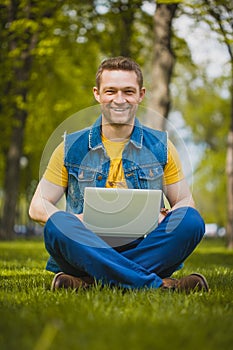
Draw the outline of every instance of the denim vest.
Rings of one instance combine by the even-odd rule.
[[[67,212],[82,213],[83,209],[84,191],[85,187],[105,187],[108,176],[110,165],[110,159],[106,152],[101,139],[101,115],[94,124],[89,128],[84,129],[65,136],[65,147],[64,164],[68,172],[68,187],[66,192]],[[135,118],[135,124],[130,138],[123,151],[122,158],[122,162],[126,181],[128,188],[151,189],[162,189],[164,168],[167,162],[167,133],[149,128],[144,126]]]

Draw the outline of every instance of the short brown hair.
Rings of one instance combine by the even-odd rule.
[[[134,61],[131,58],[120,56],[116,57],[110,58],[109,59],[105,59],[100,65],[97,71],[96,76],[96,85],[99,90],[100,86],[100,82],[101,76],[104,70],[118,70],[133,71],[136,73],[139,86],[140,90],[143,86],[143,77],[141,69],[139,65]]]

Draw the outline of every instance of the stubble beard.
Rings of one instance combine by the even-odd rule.
[[[101,108],[102,114],[104,118],[105,124],[110,124],[119,127],[127,125],[133,125],[134,123],[135,116],[137,109],[138,105],[134,105],[128,104],[127,106],[121,107],[114,107],[110,105],[112,104],[102,104]]]

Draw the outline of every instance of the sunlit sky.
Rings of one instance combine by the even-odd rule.
[[[182,16],[176,19],[173,24],[178,36],[185,39],[189,47],[194,63],[201,66],[205,66],[206,74],[213,78],[230,73],[229,55],[226,46],[219,42],[216,34],[211,31],[207,24],[203,22],[193,25],[194,23],[193,19],[187,16]],[[202,144],[200,147],[196,146],[191,142],[187,145],[186,143],[187,148],[189,151],[192,168],[194,169],[199,160],[202,153]],[[175,114],[170,116],[171,121],[176,124],[180,131],[181,135],[183,129],[184,137],[188,137],[189,132],[183,121],[181,116]],[[185,168],[186,175],[190,176],[190,168]],[[223,90],[222,95],[228,95],[228,92],[224,91]],[[191,138],[191,132],[190,134],[190,140]]]
[[[220,76],[229,69],[228,63],[229,59],[229,55],[227,51],[226,45],[222,44],[218,39],[215,33],[210,31],[208,25],[202,22],[197,25],[193,26],[193,20],[189,17],[184,15],[179,18],[175,19],[174,23],[174,27],[178,36],[185,39],[190,49],[192,56],[193,60],[196,64],[205,65],[208,74],[214,77]]]
[[[193,60],[196,64],[205,65],[207,73],[213,77],[216,77],[222,75],[224,71],[228,71],[229,67],[227,64],[229,57],[226,46],[220,43],[217,37],[216,33],[212,32],[209,27],[204,21],[194,25],[194,21],[189,15],[183,15],[173,21],[173,26],[178,36],[185,39],[190,49],[192,56]],[[152,3],[146,0],[142,6],[142,10],[152,15],[154,14],[156,7],[156,3]],[[106,6],[106,2],[102,2],[101,0],[96,0],[97,7],[97,11],[101,14],[105,14],[108,10],[108,6]]]
[[[220,43],[217,37],[216,33],[212,32],[209,27],[204,21],[194,25],[194,21],[191,17],[186,15],[183,15],[173,21],[173,26],[178,36],[185,39],[190,49],[192,56],[193,61],[197,64],[204,65],[206,66],[207,73],[213,77],[216,77],[222,75],[224,71],[229,71],[229,66],[227,63],[229,60],[229,55],[227,49],[225,45]],[[156,4],[145,1],[144,5],[142,7],[143,10],[150,14],[154,13],[156,8]]]

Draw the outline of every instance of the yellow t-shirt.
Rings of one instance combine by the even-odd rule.
[[[122,153],[127,140],[122,142],[114,142],[102,137],[103,143],[110,158],[110,168],[108,177],[106,187],[118,187],[127,188],[126,182],[122,165]],[[52,155],[49,162],[43,177],[54,184],[65,187],[65,189],[68,185],[68,175],[66,167],[64,165],[64,142],[62,142],[55,150]],[[164,169],[164,185],[169,185],[177,182],[183,179],[184,177],[180,160],[177,151],[175,147],[169,139],[168,141],[168,161]]]
[[[106,184],[106,187],[111,188],[127,188],[127,186],[124,174],[122,162],[122,153],[125,145],[128,141],[127,139],[123,141],[121,141],[115,142],[108,139],[102,135],[102,141],[106,150],[107,153],[110,158],[110,167],[108,177]]]

